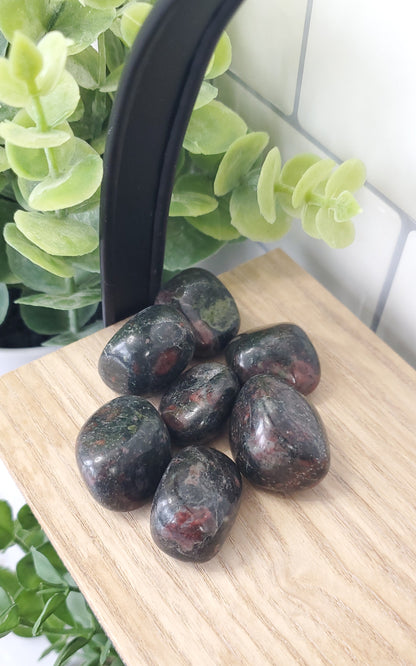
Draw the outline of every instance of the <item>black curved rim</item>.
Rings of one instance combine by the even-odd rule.
[[[159,0],[140,31],[124,71],[112,112],[104,161],[104,173],[101,195],[100,224],[100,244],[104,324],[108,325],[127,317],[153,303],[161,281],[168,214],[177,161],[191,113],[210,58],[222,31],[243,0]]]

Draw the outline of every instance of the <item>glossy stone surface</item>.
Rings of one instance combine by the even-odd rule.
[[[253,483],[280,493],[290,493],[294,491],[315,486],[328,472],[330,461],[330,453],[324,426],[316,410],[301,394],[281,380],[269,375],[256,375],[248,380],[241,389],[230,418],[230,442],[232,454],[241,473]]]
[[[215,438],[221,430],[230,413],[240,386],[236,375],[225,365],[214,362],[207,362],[194,366],[178,377],[162,397],[159,409],[162,417],[168,428],[174,443],[181,446],[189,444],[204,444]]]
[[[216,555],[229,533],[235,520],[240,503],[242,484],[241,476],[234,462],[227,455],[210,448],[191,446],[184,449],[174,456],[163,476],[153,500],[150,520],[152,537],[156,543],[164,552],[178,559],[199,562],[207,561]]]
[[[240,334],[231,341],[227,347],[225,352],[227,363],[236,373],[241,383],[253,376],[259,374],[270,374],[282,379],[305,395],[310,393],[318,385],[320,378],[320,363],[316,350],[306,333],[297,325],[290,323],[282,323],[267,328]]]
[[[163,390],[184,370],[194,353],[194,335],[188,321],[178,309],[169,305],[153,305],[141,311],[128,320],[115,334],[106,345],[100,357],[98,366],[99,374],[106,384],[116,392],[121,394],[148,395]]]
[[[171,459],[170,438],[166,427],[158,412],[147,400],[134,396],[120,396],[100,407],[86,422],[80,431],[76,443],[76,458],[81,475],[93,497],[106,508],[119,511],[128,511],[137,508],[154,493],[163,474]]]
[[[239,330],[240,318],[237,306],[231,294],[218,278],[210,272],[200,268],[190,268],[181,272],[166,283],[159,292],[156,298],[155,303],[171,303],[177,306],[181,310],[191,323],[195,334],[195,357],[209,358],[214,356],[224,349],[227,344]]]

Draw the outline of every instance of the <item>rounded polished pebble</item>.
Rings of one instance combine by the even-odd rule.
[[[199,562],[207,561],[216,555],[229,533],[236,518],[241,498],[242,482],[240,474],[234,462],[227,456],[219,451],[209,448],[191,446],[182,450],[173,458],[162,478],[153,500],[150,521],[152,537],[161,550],[178,559]]]
[[[301,394],[281,380],[269,375],[256,375],[248,380],[241,389],[230,418],[230,442],[232,454],[241,473],[254,484],[285,494],[301,489],[312,487],[321,481],[328,471],[330,462],[330,453],[324,426],[316,410]]]
[[[205,444],[215,438],[219,433],[230,413],[240,386],[237,377],[226,365],[215,362],[207,362],[194,366],[178,377],[162,397],[159,408],[162,417],[168,428],[174,443],[180,446],[184,446],[191,443],[200,445]]]
[[[163,473],[171,459],[170,438],[167,429],[158,412],[147,400],[134,396],[120,396],[100,407],[86,422],[79,433],[76,444],[76,458],[81,475],[93,497],[106,508],[119,511],[129,511],[138,507],[155,492]]]
[[[156,298],[155,303],[171,303],[177,306],[189,320],[195,333],[195,357],[209,358],[214,356],[224,349],[227,344],[239,330],[240,322],[240,317],[236,303],[229,291],[215,275],[202,268],[195,267],[184,270],[166,283],[159,292]]]
[[[316,350],[306,333],[297,325],[290,323],[282,323],[267,328],[240,334],[231,341],[227,347],[225,353],[227,362],[237,375],[242,384],[253,376],[259,374],[269,374],[279,377],[305,395],[315,389],[320,380],[320,363]]]
[[[98,365],[99,374],[106,384],[116,392],[121,394],[150,395],[164,389],[184,370],[194,353],[194,335],[188,321],[178,309],[169,305],[153,305],[141,311],[128,320],[115,334],[106,345],[100,357]]]

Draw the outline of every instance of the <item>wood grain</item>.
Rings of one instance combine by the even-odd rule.
[[[83,485],[75,465],[74,444],[78,431],[91,412],[115,396],[98,377],[96,366],[100,351],[117,327],[111,327],[23,367],[0,379],[0,452],[25,496],[127,665],[221,664],[337,664],[416,665],[416,373],[314,280],[280,251],[274,251],[221,276],[236,298],[242,317],[242,330],[287,320],[301,325],[314,342],[322,363],[322,382],[310,397],[326,424],[332,451],[331,472],[317,488],[284,498],[245,485],[241,511],[229,539],[217,557],[205,564],[196,565],[173,560],[158,550],[151,540],[148,523],[150,506],[127,514],[110,513],[94,502]],[[215,444],[225,451],[229,450],[225,437]]]

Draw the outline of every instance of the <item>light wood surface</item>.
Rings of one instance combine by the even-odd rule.
[[[128,666],[151,665],[307,664],[416,665],[416,373],[313,279],[278,250],[223,274],[222,279],[236,298],[242,317],[242,330],[288,320],[302,326],[314,342],[322,363],[322,381],[310,398],[326,423],[333,458],[329,474],[317,488],[285,498],[245,485],[241,510],[230,536],[219,555],[208,563],[197,565],[173,560],[158,550],[151,540],[148,523],[150,506],[123,515],[107,511],[94,502],[83,485],[74,459],[74,443],[79,429],[90,414],[115,395],[100,380],[96,368],[100,351],[117,327],[112,327],[12,372],[0,379],[0,452],[41,523]],[[215,445],[227,452],[228,445],[225,437]]]

